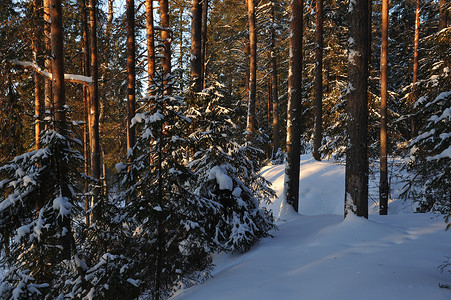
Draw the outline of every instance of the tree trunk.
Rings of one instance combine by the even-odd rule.
[[[50,0],[43,0],[44,12],[44,44],[45,52],[44,67],[47,72],[52,73],[52,64],[50,59],[51,53],[50,29]],[[53,117],[53,113],[52,84],[51,80],[45,78],[44,83],[45,83],[44,88],[44,103],[45,115]]]
[[[89,138],[90,138],[89,132],[90,118],[89,107],[90,103],[90,92],[89,87],[83,86],[84,108],[84,122],[85,120],[84,129],[84,170],[85,174],[89,174],[90,170],[91,160],[91,155]],[[82,36],[83,62],[83,74],[86,76],[90,76],[90,58],[89,54],[90,52],[89,41],[88,34],[89,36],[87,9],[88,11],[87,2],[89,0],[81,0],[81,14]],[[85,211],[87,212],[90,208],[90,197],[88,197],[88,181],[85,181]],[[87,226],[90,226],[90,214],[86,213],[86,222]]]
[[[346,153],[345,200],[345,215],[349,212],[355,213],[358,216],[368,217],[368,169],[367,146],[368,114],[368,85],[369,37],[369,1],[351,1],[349,9],[350,22],[349,20],[348,59],[347,120],[348,142]]]
[[[256,85],[257,77],[256,79],[257,65],[257,40],[255,24],[255,0],[247,0],[248,9],[249,29],[250,60],[249,73],[249,96],[248,105],[247,128],[250,136],[252,136],[256,129],[255,111],[256,99]]]
[[[274,159],[280,147],[279,123],[278,100],[278,89],[277,66],[277,59],[275,51],[276,34],[274,26],[275,26],[275,4],[276,3],[272,2],[271,13],[271,42],[270,46],[272,71],[271,72],[271,87],[272,109],[272,139],[273,145],[272,154]]]
[[[208,0],[203,0],[202,3],[202,23],[201,36],[202,34],[201,43],[201,65],[202,71],[201,69],[202,83],[202,89],[205,89],[206,85],[206,73],[207,75],[206,69],[207,41],[208,18]]]
[[[194,92],[200,92],[202,88],[202,75],[201,77],[202,69],[201,51],[202,27],[202,6],[199,0],[192,0],[192,7],[191,14],[192,12],[191,33],[191,79],[193,83],[193,88],[192,86]]]
[[[146,30],[147,40],[148,62],[148,82],[149,88],[152,84],[152,82],[155,71],[155,50],[154,33],[154,29],[153,6],[153,0],[146,0]]]
[[[127,145],[127,156],[130,160],[129,153],[130,150],[135,144],[136,139],[135,134],[135,128],[130,128],[132,119],[135,115],[135,80],[136,76],[135,67],[135,37],[134,0],[127,0],[126,4],[127,34],[127,74],[128,78],[127,101]]]
[[[387,215],[388,211],[388,198],[389,192],[387,158],[388,145],[387,126],[387,71],[388,49],[388,31],[389,17],[388,12],[389,0],[382,0],[382,28],[381,55],[380,62],[381,76],[380,81],[381,105],[380,112],[381,116],[380,139],[380,176],[379,199],[380,204],[379,211],[381,215]]]
[[[413,82],[412,92],[413,96],[412,103],[416,102],[417,96],[416,86],[418,74],[418,56],[419,38],[420,16],[420,0],[417,0],[416,3],[415,25],[414,36],[414,50],[413,71]],[[415,124],[413,116],[411,118],[411,133],[412,137],[415,136]]]
[[[285,186],[284,188],[286,201],[293,207],[297,213],[299,210],[299,184],[300,162],[300,150],[301,120],[302,82],[302,49],[303,27],[303,0],[292,0],[290,7],[291,7],[290,37],[289,44],[289,66],[288,89],[287,126],[287,158],[285,176]]]
[[[169,27],[170,23],[169,18],[169,7],[168,0],[160,0],[160,17],[161,37],[163,42],[164,48],[163,52],[164,56],[163,63],[162,62],[163,69],[164,83],[167,87],[168,82],[167,78],[171,73],[171,31]],[[168,87],[165,92],[167,94],[172,94],[172,90]]]
[[[180,78],[179,81],[180,90],[184,91],[184,50],[183,52],[184,46],[184,37],[183,39],[184,33],[184,26],[179,26],[179,74]],[[184,13],[185,9],[182,5],[179,10],[179,19],[181,23],[185,14]]]
[[[93,189],[93,196],[96,202],[100,193],[100,188],[101,166],[99,124],[99,104],[98,81],[97,35],[96,12],[97,0],[90,0],[90,43],[91,65],[91,74],[92,80],[89,110],[90,115],[89,122],[90,131],[91,176],[95,179],[99,181]],[[100,203],[95,203],[95,209],[93,213],[94,220],[99,220],[101,216],[101,207]]]
[[[313,152],[313,156],[315,160],[320,161],[321,159],[320,149],[322,140],[322,107],[323,85],[322,83],[323,79],[322,75],[323,55],[323,0],[316,0],[316,19],[315,42],[315,58],[316,62],[315,69],[315,77],[314,88],[315,92],[314,105],[314,112],[315,116],[314,121],[314,135]]]
[[[61,0],[50,0],[50,17],[51,23],[50,27],[51,35],[52,64],[53,96],[55,123],[55,128],[61,135],[66,136],[65,94],[64,69],[64,48],[62,10]],[[62,231],[66,229],[68,233],[61,237],[62,254],[65,259],[69,259],[71,256],[71,241],[72,234],[71,230],[70,217],[66,215],[61,220]],[[61,192],[61,196],[70,198],[70,192],[67,188],[67,181],[66,170],[59,164],[57,164],[57,169],[59,184],[62,188]],[[56,160],[62,160],[61,156],[60,158]]]
[[[439,30],[441,30],[448,27],[448,11],[445,7],[448,1],[449,0],[440,0],[440,15]]]
[[[42,0],[33,0],[33,26],[32,48],[34,55],[34,60],[40,67],[41,54],[41,45],[43,29],[42,26]],[[36,149],[40,149],[40,135],[42,130],[43,110],[44,103],[42,97],[41,81],[38,72],[34,72],[35,94],[35,145]]]

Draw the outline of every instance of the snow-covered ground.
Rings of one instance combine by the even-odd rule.
[[[444,217],[430,214],[412,214],[412,206],[395,199],[390,201],[388,217],[377,215],[377,180],[377,176],[370,176],[370,216],[368,220],[352,216],[343,219],[344,183],[344,165],[327,161],[317,162],[307,155],[301,158],[300,215],[282,209],[278,223],[279,230],[272,232],[273,237],[264,239],[246,254],[220,254],[214,258],[215,268],[211,278],[204,283],[178,292],[172,299],[176,300],[263,299],[283,300],[288,299],[379,300],[383,299],[392,300],[451,300],[451,289],[440,288],[439,284],[451,284],[451,273],[440,273],[438,267],[451,253],[451,232],[445,232]],[[284,172],[283,166],[270,166],[261,172],[271,182],[279,197],[282,193]],[[277,198],[270,206],[275,216],[279,215],[281,199]],[[393,178],[393,199],[397,194],[401,185]]]

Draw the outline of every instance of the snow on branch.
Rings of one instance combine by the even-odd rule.
[[[12,63],[12,64],[20,66],[24,68],[31,68],[33,69],[40,74],[50,80],[52,80],[52,73],[48,72],[44,70],[34,62],[20,61],[15,59],[8,62]],[[87,86],[91,86],[93,82],[92,81],[92,77],[85,76],[81,75],[69,74],[64,74],[64,80],[67,82],[82,84]]]

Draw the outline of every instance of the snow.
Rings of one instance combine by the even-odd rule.
[[[428,157],[427,158],[428,161],[437,160],[439,160],[443,158],[451,158],[451,146],[449,146],[449,147],[440,153],[436,155]]]
[[[233,189],[233,182],[231,178],[223,170],[220,166],[215,166],[210,170],[208,179],[210,180],[215,179],[216,181],[219,185],[219,189],[222,190],[228,190],[232,191]]]
[[[145,114],[141,113],[136,113],[134,117],[131,120],[130,128],[131,128],[137,124],[137,123],[141,123],[144,122],[145,118]]]
[[[446,300],[451,299],[451,290],[439,288],[439,284],[450,284],[451,278],[448,272],[440,273],[438,267],[451,253],[450,232],[445,232],[445,224],[441,215],[409,213],[405,203],[396,199],[398,184],[393,177],[392,196],[389,205],[389,216],[379,216],[377,203],[369,202],[369,220],[350,214],[344,220],[344,165],[329,161],[318,162],[305,154],[301,159],[300,215],[293,212],[288,205],[283,206],[284,165],[265,167],[261,174],[272,183],[278,197],[269,207],[277,214],[285,217],[278,220],[279,230],[271,232],[273,238],[263,239],[246,254],[219,254],[214,257],[215,268],[211,278],[202,284],[178,291],[172,300],[209,299],[246,299],[293,299],[374,300],[386,299],[409,300],[421,299]],[[370,195],[377,198],[377,176],[370,176]]]
[[[72,206],[72,205],[67,197],[60,196],[58,197],[53,200],[53,209],[58,211],[59,216],[63,217],[70,214]]]

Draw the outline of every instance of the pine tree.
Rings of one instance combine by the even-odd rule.
[[[385,216],[388,212],[388,200],[389,192],[387,158],[388,148],[387,127],[387,72],[388,64],[387,66],[388,56],[388,24],[389,22],[388,17],[389,4],[388,0],[384,0],[382,3],[382,34],[381,57],[380,61],[381,71],[380,82],[381,106],[380,110],[381,114],[380,137],[380,185],[379,190],[380,214]]]
[[[287,160],[285,174],[285,184],[284,191],[286,200],[298,213],[299,205],[299,181],[301,145],[301,124],[302,78],[302,47],[303,25],[303,0],[292,0],[291,6],[290,41],[288,89],[287,126]]]
[[[367,139],[368,123],[368,80],[369,44],[368,1],[351,1],[349,5],[349,13],[350,21],[349,25],[348,54],[348,80],[347,103],[347,111],[348,115],[347,124],[348,145],[346,150],[345,201],[345,214],[351,211],[358,216],[368,217],[368,143]]]

